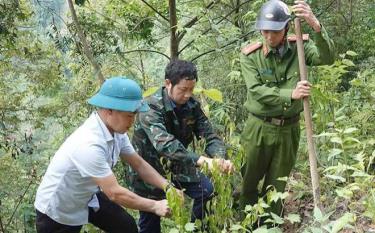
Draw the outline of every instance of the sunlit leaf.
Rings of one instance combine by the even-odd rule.
[[[190,223],[185,224],[185,230],[189,232],[191,232],[195,230],[195,224],[190,222]]]
[[[349,134],[354,132],[357,131],[358,131],[358,129],[354,127],[349,128],[345,129],[343,133],[345,134]]]
[[[252,232],[254,233],[269,233],[268,229],[264,228],[257,228],[257,229]]]
[[[299,214],[291,214],[293,213],[289,214],[288,215],[286,218],[287,220],[293,224],[294,223],[299,223],[301,220]]]
[[[147,97],[155,93],[159,88],[160,87],[152,87],[148,89],[143,93],[143,97]]]
[[[316,207],[315,206],[313,213],[314,219],[319,222],[321,222],[323,218],[323,215],[320,209]]]
[[[350,190],[346,188],[338,188],[335,190],[338,196],[341,197],[346,198],[344,199],[349,199],[353,196],[353,192]]]
[[[211,99],[218,102],[222,103],[223,101],[222,93],[219,90],[215,89],[208,89],[203,91],[204,95],[205,95]]]
[[[333,143],[343,144],[342,143],[342,139],[338,137],[333,137],[329,140]]]
[[[346,54],[353,57],[358,55],[356,52],[352,51],[351,52],[350,50],[346,52]]]
[[[336,175],[325,175],[326,177],[337,181],[343,182],[347,181],[346,180],[344,177]]]
[[[283,224],[284,222],[284,220],[282,218],[275,214],[271,212],[271,215],[274,220],[276,224]]]
[[[348,66],[355,66],[355,65],[351,60],[347,59],[343,59],[342,62],[344,64]]]
[[[230,230],[233,231],[238,231],[244,228],[242,226],[238,224],[235,224],[231,226]]]

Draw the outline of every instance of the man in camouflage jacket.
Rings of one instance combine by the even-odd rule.
[[[232,162],[224,159],[225,153],[225,147],[223,141],[215,134],[211,125],[201,108],[200,103],[191,96],[193,92],[197,78],[197,70],[193,63],[180,60],[173,60],[167,67],[165,73],[165,86],[146,99],[151,109],[146,113],[140,113],[136,120],[132,142],[137,152],[161,174],[165,176],[171,173],[171,180],[174,185],[185,190],[185,194],[194,199],[192,221],[203,218],[205,214],[205,205],[212,195],[213,189],[211,181],[199,171],[198,167],[207,162],[208,168],[212,168],[213,163],[217,163],[223,172],[230,172],[233,168]],[[137,174],[133,172],[132,185],[135,192],[142,196],[155,199],[163,199],[165,195],[164,191],[144,183]],[[140,211],[139,227],[141,233],[150,232],[160,232],[160,217],[152,213]],[[205,152],[207,156],[202,156],[188,149],[189,145],[194,141],[194,137],[198,139],[205,139]],[[211,157],[220,157],[215,160]]]

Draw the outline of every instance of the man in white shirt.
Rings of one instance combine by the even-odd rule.
[[[38,233],[71,232],[80,232],[83,225],[89,222],[103,230],[110,233],[129,232],[139,232],[134,219],[122,207],[151,212],[163,217],[170,215],[170,211],[166,200],[157,201],[141,197],[119,185],[112,171],[113,167],[120,158],[129,164],[132,168],[138,172],[144,181],[159,188],[164,189],[169,186],[167,181],[136,153],[126,133],[134,122],[135,115],[139,112],[148,111],[149,107],[143,100],[141,90],[137,83],[129,79],[114,77],[105,81],[98,93],[89,99],[88,103],[99,108],[78,129],[69,136],[56,153],[50,163],[36,194],[35,206],[37,214],[36,225]]]

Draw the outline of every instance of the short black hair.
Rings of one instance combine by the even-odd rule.
[[[195,64],[189,61],[181,60],[177,59],[173,59],[167,66],[165,70],[165,79],[169,79],[171,82],[172,86],[176,85],[177,84],[183,79],[190,80],[194,80],[198,81],[197,70]]]

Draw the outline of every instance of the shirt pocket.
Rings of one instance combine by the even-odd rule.
[[[296,72],[289,74],[286,76],[286,80],[284,85],[282,85],[288,88],[295,88],[300,78],[298,73]]]
[[[268,74],[263,74],[259,76],[261,77],[260,78],[262,82],[262,83],[269,87],[272,87],[277,86],[278,82],[275,76],[276,75]]]

